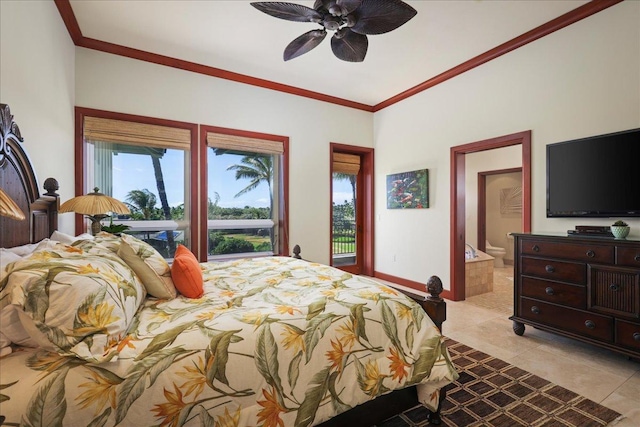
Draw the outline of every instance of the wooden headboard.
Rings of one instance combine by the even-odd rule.
[[[8,105],[0,103],[0,188],[13,199],[25,214],[26,219],[22,221],[0,216],[0,247],[10,247],[37,242],[50,236],[53,231],[57,229],[59,197],[56,193],[58,189],[58,183],[54,178],[49,178],[44,182],[45,194],[41,196],[38,189],[38,181],[30,160],[23,146],[23,140],[19,129],[12,116]]]

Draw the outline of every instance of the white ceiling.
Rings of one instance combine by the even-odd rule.
[[[291,40],[312,29],[318,28],[317,24],[292,22],[271,17],[253,8],[247,0],[71,0],[70,2],[83,36],[197,63],[370,105],[377,104],[582,5],[588,1],[564,0],[516,0],[406,1],[418,11],[417,15],[405,25],[387,34],[370,36],[367,56],[363,63],[348,63],[335,58],[330,47],[330,34],[318,47],[306,54],[287,62],[282,59],[283,50]],[[313,1],[291,1],[313,7]]]

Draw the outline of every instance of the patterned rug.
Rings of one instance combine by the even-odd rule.
[[[535,375],[453,340],[448,339],[447,343],[452,359],[460,374],[459,380],[447,387],[447,398],[443,405],[442,412],[443,426],[458,427],[517,427],[524,426],[547,427],[587,427],[606,426],[618,418],[621,414]],[[427,426],[426,418],[427,410],[422,406],[417,406],[383,422],[377,427],[406,427]]]

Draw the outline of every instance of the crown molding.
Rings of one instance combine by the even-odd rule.
[[[90,38],[84,37],[74,14],[69,0],[54,0],[71,38],[76,46],[148,62],[241,83],[347,107],[369,112],[376,112],[415,95],[503,55],[608,8],[624,0],[593,0],[575,9],[498,46],[463,63],[375,105],[369,105],[300,88],[200,64]]]
[[[376,112],[428,89],[490,61],[559,30],[623,1],[624,0],[593,0],[548,22],[471,59],[432,78],[392,97],[374,106],[372,111]]]

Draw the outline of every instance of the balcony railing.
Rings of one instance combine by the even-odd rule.
[[[356,225],[355,220],[336,217],[334,217],[333,226],[332,244],[333,246],[333,255],[354,254],[356,251]]]

